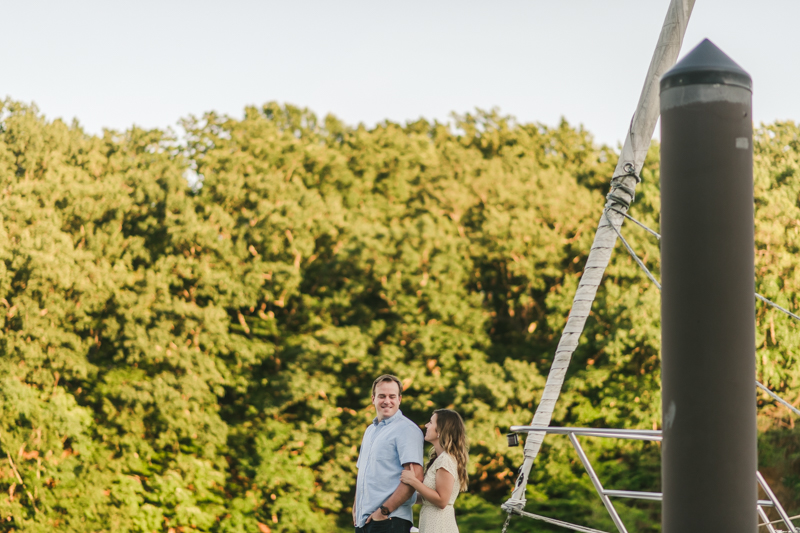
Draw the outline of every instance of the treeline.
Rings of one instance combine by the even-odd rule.
[[[451,406],[465,415],[471,441],[470,491],[456,509],[463,532],[499,529],[503,519],[497,505],[509,496],[522,448],[506,448],[505,430],[531,420],[594,233],[617,156],[579,127],[519,123],[491,111],[458,116],[452,125],[425,122],[349,127],[330,115],[322,120],[307,110],[273,104],[247,109],[241,121],[212,113],[183,121],[184,134],[139,129],[88,136],[79,125],[47,120],[33,107],[6,99],[0,115],[0,357],[0,531],[153,532],[328,532],[349,530],[357,450],[363,430],[374,414],[368,397],[373,377],[388,370],[404,379],[403,413],[423,424],[433,408]],[[556,424],[650,428],[659,426],[659,293],[621,248],[614,255],[555,413]],[[800,128],[791,122],[760,128],[756,144],[758,292],[796,310],[800,281],[796,260],[800,238]],[[613,527],[565,438],[548,437],[535,469],[527,501],[535,511],[604,529]],[[763,398],[759,413],[763,471],[791,510],[800,508],[800,443],[788,411]],[[798,405],[800,328],[783,315],[758,304],[758,376]],[[603,482],[614,488],[655,491],[659,485],[659,449],[653,444],[585,441]],[[658,228],[658,148],[652,148],[631,214],[651,227]],[[621,513],[632,531],[658,530],[658,505],[619,501]],[[635,225],[623,229],[645,262],[658,274],[658,243]],[[509,531],[529,530],[518,518]]]

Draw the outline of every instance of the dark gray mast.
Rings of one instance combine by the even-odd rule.
[[[754,226],[752,152],[751,77],[712,43],[706,39],[661,78],[662,310],[662,345],[663,429],[662,468],[664,533],[705,533],[712,531],[731,533],[756,533],[757,472],[755,375]]]

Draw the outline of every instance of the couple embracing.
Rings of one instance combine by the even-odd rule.
[[[447,409],[435,410],[427,424],[424,438],[418,426],[403,415],[399,408],[402,395],[402,384],[396,376],[382,374],[372,385],[372,402],[376,410],[376,417],[365,431],[357,463],[358,473],[353,518],[356,533],[409,533],[413,525],[412,505],[415,501],[415,492],[422,504],[419,520],[419,533],[458,533],[453,504],[459,492],[466,490],[468,451],[464,422],[457,412]],[[423,441],[433,445],[429,460],[425,465],[423,458]]]

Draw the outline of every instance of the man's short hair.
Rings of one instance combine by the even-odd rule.
[[[398,388],[398,395],[402,397],[402,389],[403,391],[402,383],[399,378],[393,375],[385,374],[380,376],[373,382],[372,391],[372,396],[375,396],[376,387],[381,383],[386,382],[393,382],[397,384]]]

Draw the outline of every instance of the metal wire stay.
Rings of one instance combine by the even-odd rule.
[[[655,278],[648,268],[644,264],[624,237],[619,229],[614,227],[618,237],[636,263],[656,286],[661,291],[661,285]],[[762,390],[779,403],[783,405],[796,415],[800,417],[800,410],[783,398],[758,381],[755,381],[756,386]],[[760,300],[797,320],[800,320],[800,316],[788,310],[763,296],[758,293],[754,293],[755,297]],[[660,238],[660,235],[637,221],[636,222],[642,227]]]

